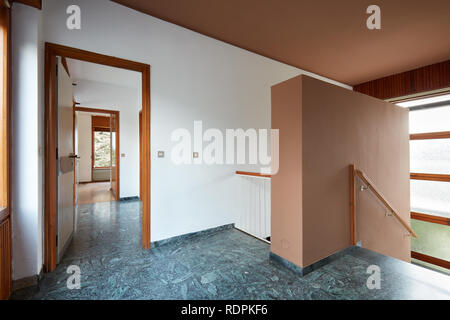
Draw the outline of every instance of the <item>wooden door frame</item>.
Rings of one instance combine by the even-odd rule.
[[[142,151],[142,110],[140,110],[139,113],[139,166],[140,170],[139,179],[139,198],[141,201],[143,197],[142,194],[142,184],[143,186],[142,179],[142,168],[143,162]]]
[[[1,53],[3,58],[0,75],[2,82],[0,98],[3,108],[0,108],[0,119],[3,125],[3,130],[0,134],[1,141],[0,160],[0,208],[4,207],[7,209],[0,210],[0,228],[4,228],[2,246],[0,249],[0,258],[5,264],[0,267],[0,300],[5,300],[9,298],[12,290],[12,224],[11,201],[11,148],[12,144],[11,115],[11,51],[11,10],[2,3],[0,6],[1,29],[3,42]]]
[[[115,141],[116,149],[116,188],[117,192],[114,196],[116,201],[120,201],[120,113],[119,111],[104,109],[100,109],[85,107],[77,106],[73,108],[74,112],[100,113],[109,114],[110,116],[115,115],[117,120],[116,133],[116,143]],[[91,164],[91,182],[93,182],[94,156],[94,127],[95,126],[91,125],[91,148],[92,152],[91,157],[92,155]],[[73,128],[73,133],[75,136],[75,128]]]
[[[142,245],[144,249],[150,249],[150,215],[150,203],[151,199],[150,186],[150,170],[151,166],[150,151],[150,81],[150,65],[69,47],[46,42],[45,47],[45,121],[44,126],[45,152],[45,181],[44,240],[44,268],[46,272],[52,272],[56,267],[57,256],[56,243],[57,219],[57,177],[56,173],[57,167],[57,160],[56,156],[57,140],[56,131],[57,125],[56,110],[57,106],[56,95],[56,58],[59,56],[138,72],[142,73],[142,85],[143,139],[142,148],[143,152],[142,181],[143,185],[142,196]]]

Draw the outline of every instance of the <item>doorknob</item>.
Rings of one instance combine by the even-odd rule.
[[[77,155],[76,155],[71,154],[67,157],[75,159],[79,159],[81,158]]]

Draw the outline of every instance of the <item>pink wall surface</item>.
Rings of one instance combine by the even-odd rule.
[[[409,182],[409,148],[408,111],[389,103],[305,76],[299,76],[272,87],[272,128],[280,130],[280,171],[272,179],[272,226],[273,252],[302,267],[309,265],[348,247],[350,243],[349,188],[348,165],[353,164],[364,172],[404,219],[409,222],[410,209]],[[400,223],[393,218],[384,216],[387,210],[369,191],[359,192],[360,181],[356,177],[356,221],[357,241],[362,241],[363,247],[410,262],[410,240]],[[292,251],[282,247],[282,243],[288,243]]]

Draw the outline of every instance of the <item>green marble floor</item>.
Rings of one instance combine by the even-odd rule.
[[[56,271],[45,275],[36,288],[27,288],[14,293],[12,299],[326,299],[450,299],[450,277],[430,270],[359,248],[302,278],[281,266],[269,260],[270,245],[234,229],[228,229],[162,245],[147,251],[140,249],[140,203],[136,201],[91,204],[80,206],[78,213],[78,231]],[[367,270],[370,265],[378,265],[381,272],[381,289],[369,289],[366,284],[369,276]],[[81,273],[80,289],[67,289],[68,269],[71,265],[79,266]]]

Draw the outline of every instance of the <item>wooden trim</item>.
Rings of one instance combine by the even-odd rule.
[[[140,170],[139,177],[139,197],[141,201],[142,199],[142,188],[143,184],[142,179],[142,171],[143,161],[143,157],[142,150],[143,152],[142,144],[143,140],[142,139],[142,109],[139,113],[139,172]]]
[[[74,99],[73,101],[72,110],[72,136],[73,149],[72,154],[76,156],[76,149],[75,142],[76,144],[75,136],[76,116]],[[76,206],[76,163],[77,159],[74,159],[73,164],[73,206]]]
[[[444,217],[415,212],[411,212],[411,219],[419,220],[432,223],[450,226],[450,218]]]
[[[151,108],[150,101],[150,65],[123,59],[51,43],[45,43],[45,50],[45,144],[45,205],[44,224],[45,228],[44,253],[44,268],[46,272],[52,272],[56,267],[56,234],[57,204],[56,193],[57,189],[56,172],[56,127],[57,123],[56,114],[56,57],[59,56],[134,71],[142,73],[142,97],[143,119],[143,183],[142,244],[145,249],[150,249],[150,221],[151,217],[150,168],[151,163],[150,150],[150,113]],[[83,107],[75,107],[75,111],[82,111],[93,112]],[[119,136],[116,140],[118,145],[117,151],[120,147]],[[103,110],[94,108],[95,112],[106,112]],[[117,161],[120,162],[120,152]]]
[[[84,61],[108,66],[115,67],[127,70],[136,71],[142,73],[149,65],[120,58],[112,56],[109,56],[92,52],[56,44],[50,43],[46,43],[57,56]]]
[[[410,140],[419,140],[438,139],[450,139],[450,131],[445,131],[447,132],[434,132],[426,133],[410,134]]]
[[[111,116],[97,116],[93,115],[92,118],[92,127],[99,128],[103,128],[109,130],[111,129]],[[113,114],[115,113],[110,113]]]
[[[63,66],[66,72],[70,79],[70,72],[68,67],[67,60],[65,57],[61,57],[61,63]]]
[[[142,72],[142,117],[143,123],[142,130],[143,134],[142,137],[143,141],[142,145],[143,157],[143,168],[142,173],[143,177],[142,180],[143,184],[142,197],[143,206],[142,225],[142,246],[146,249],[150,249],[150,245],[151,237],[150,238],[151,226],[150,214],[151,206],[151,145],[150,140],[151,132],[150,123],[151,125],[150,86],[150,66],[146,66]]]
[[[97,132],[111,132],[110,129],[111,128],[99,127],[92,127],[92,131]]]
[[[35,8],[41,10],[42,8],[42,0],[13,0],[10,2],[15,2],[24,4]]]
[[[356,220],[355,199],[355,169],[354,165],[350,165],[349,167],[350,189],[350,235],[351,245],[356,245]]]
[[[243,175],[257,177],[266,178],[270,178],[273,176],[266,174],[256,173],[252,172],[238,171],[236,171],[236,174],[239,175]]]
[[[91,181],[92,180],[94,180],[93,176],[94,176],[93,170],[95,162],[95,132],[92,126],[91,124]],[[92,115],[91,117],[91,123],[92,125]]]
[[[364,183],[367,187],[368,189],[372,191],[377,198],[386,206],[393,215],[404,227],[413,237],[417,238],[417,234],[413,231],[406,221],[403,220],[403,219],[389,203],[378,191],[373,185],[370,181],[361,170],[356,169],[355,171],[356,173]]]
[[[410,179],[415,180],[420,180],[435,181],[446,182],[450,182],[450,175],[446,174],[435,174],[417,173],[410,173]]]
[[[87,181],[79,182],[79,184],[86,184],[101,183],[110,182],[110,180],[98,180],[94,181]]]
[[[111,120],[112,119],[116,120],[115,121],[114,125],[111,121],[112,130],[109,131],[112,132],[116,132],[116,137],[115,142],[116,140],[115,165],[115,171],[116,177],[115,186],[116,186],[115,190],[113,189],[115,192],[115,197],[116,201],[120,201],[120,113],[115,113],[117,114],[112,114]],[[112,162],[111,166],[114,168],[114,164]],[[111,138],[112,140],[112,135]]]
[[[0,68],[0,91],[0,146],[0,207],[4,207],[9,208],[11,201],[11,192],[10,194],[11,180],[10,172],[11,164],[11,111],[10,100],[11,94],[11,45],[10,47],[11,40],[10,29],[11,25],[10,14],[10,10],[3,7],[0,10],[0,28],[1,36],[0,41],[2,41],[1,47]]]
[[[114,114],[118,114],[119,112],[120,111],[112,110],[102,109],[85,107],[81,106],[75,106],[75,111],[81,112],[96,113]]]
[[[57,116],[57,110],[56,91],[57,87],[56,68],[56,54],[50,45],[46,44],[45,49],[45,122],[44,126],[45,142],[45,183],[44,187],[45,191],[44,220],[45,220],[44,227],[45,236],[44,237],[44,268],[46,272],[53,271],[56,267],[57,256],[56,245],[57,209],[57,178],[56,174],[57,166],[56,152],[57,144]]]
[[[353,91],[360,92],[384,100],[399,97],[446,88],[450,87],[450,60],[442,62],[416,69],[367,82],[354,86]]]
[[[0,300],[5,300],[9,298],[11,293],[12,285],[12,272],[11,253],[12,249],[11,224],[11,219],[9,218],[0,223]]]
[[[411,251],[411,258],[412,258],[426,262],[432,264],[448,269],[450,269],[450,261],[445,260],[434,257],[428,255],[413,251]]]
[[[12,289],[12,239],[11,194],[11,136],[11,69],[11,11],[7,8],[0,8],[0,25],[2,36],[1,68],[2,72],[0,75],[1,79],[1,95],[0,118],[1,124],[0,141],[0,207],[5,207],[0,214],[0,299],[9,299]]]

